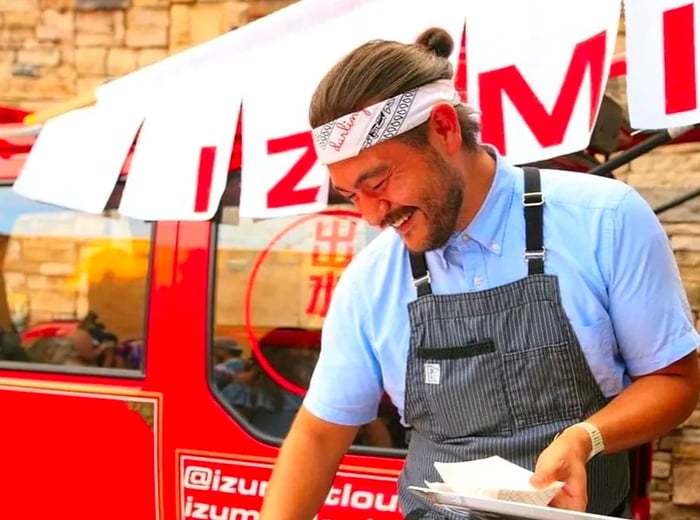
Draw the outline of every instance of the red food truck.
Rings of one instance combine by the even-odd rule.
[[[22,519],[180,520],[199,519],[255,520],[278,448],[299,405],[317,357],[322,324],[337,278],[353,256],[376,234],[341,196],[331,193],[327,210],[315,214],[258,221],[239,217],[241,141],[237,137],[227,186],[216,218],[203,222],[146,222],[124,217],[116,212],[123,184],[119,181],[102,215],[89,215],[24,199],[10,189],[35,138],[20,132],[24,111],[0,109],[0,332],[0,396],[3,433],[0,445],[0,517]],[[405,436],[392,403],[382,402],[377,420],[364,426],[342,465],[318,519],[399,519],[395,482],[405,453]],[[588,149],[542,164],[602,175],[657,146],[700,137],[694,129],[681,136],[667,132],[634,135],[623,121],[618,105],[606,98]],[[639,520],[649,518],[650,447],[644,446],[632,452],[634,516]],[[614,60],[611,77],[624,75],[624,57]],[[659,212],[698,194],[693,194],[665,205]],[[313,460],[299,472],[314,471]],[[600,161],[616,151],[612,160]]]

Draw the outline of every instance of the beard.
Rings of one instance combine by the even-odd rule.
[[[464,198],[464,187],[458,171],[447,163],[431,146],[428,153],[428,161],[433,173],[430,183],[421,201],[420,208],[426,220],[425,237],[419,243],[407,248],[412,252],[422,253],[443,247],[457,230],[457,225]]]

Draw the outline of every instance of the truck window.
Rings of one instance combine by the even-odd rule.
[[[353,256],[376,236],[377,231],[364,223],[351,205],[338,196],[332,196],[328,209],[318,214],[257,220],[239,218],[237,203],[237,180],[232,180],[225,195],[215,231],[213,329],[210,344],[210,368],[211,386],[219,402],[244,426],[273,442],[284,438],[301,404],[319,353],[322,325],[338,278]],[[362,427],[356,441],[357,446],[380,448],[405,448],[405,433],[393,404],[386,397],[379,407],[377,420]]]
[[[0,186],[0,323],[0,366],[12,369],[68,372],[138,377],[143,373],[143,345],[152,225],[118,215],[115,209],[108,209],[101,215],[86,214],[29,200],[17,194],[8,185]],[[110,207],[116,207],[121,184],[112,199]]]

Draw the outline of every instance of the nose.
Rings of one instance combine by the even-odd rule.
[[[358,195],[355,203],[357,208],[362,215],[363,219],[367,221],[371,226],[380,227],[390,209],[390,204],[385,200],[378,198],[365,195]]]

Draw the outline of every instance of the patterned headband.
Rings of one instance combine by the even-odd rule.
[[[314,129],[312,133],[315,147],[319,161],[325,165],[331,164],[358,155],[361,151],[412,129],[427,121],[435,104],[441,101],[445,101],[455,105],[461,104],[460,97],[450,80],[439,80],[405,92],[355,112],[348,114]]]

